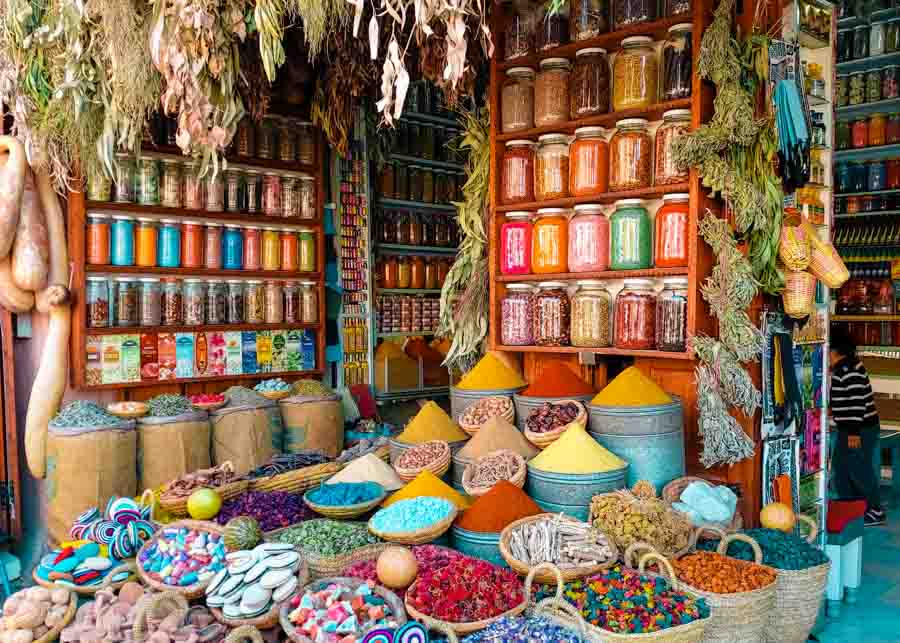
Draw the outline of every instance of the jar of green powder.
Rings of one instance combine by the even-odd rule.
[[[611,236],[610,247],[611,252],[610,265],[610,270],[629,270],[646,269],[652,267],[652,225],[648,212],[641,199],[624,199],[616,202],[616,209],[610,219],[610,232]]]

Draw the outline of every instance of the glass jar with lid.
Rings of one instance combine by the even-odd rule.
[[[411,269],[409,257],[405,256],[400,256],[397,260],[397,289],[409,289],[411,286]]]
[[[181,266],[189,268],[199,268],[204,266],[204,248],[205,244],[204,235],[204,227],[202,221],[192,220],[185,220],[182,225],[182,259]]]
[[[652,180],[652,143],[647,128],[647,120],[638,118],[618,120],[616,131],[610,139],[610,157],[609,190],[614,191],[629,190],[650,187]]]
[[[167,326],[179,326],[183,325],[184,317],[184,310],[182,296],[182,284],[181,280],[174,278],[162,278],[162,294],[161,298],[162,318],[162,325]]]
[[[603,206],[596,204],[579,204],[574,207],[574,215],[568,224],[568,270],[572,272],[590,272],[607,270],[609,265],[609,236],[610,224],[603,211]]]
[[[279,173],[272,171],[268,171],[263,173],[262,202],[262,210],[265,215],[275,217],[282,216],[283,212],[282,199],[282,190],[281,177]]]
[[[98,202],[109,202],[112,196],[112,180],[106,175],[106,170],[98,170],[90,171],[86,179],[87,187],[87,197],[89,201]]]
[[[513,60],[527,56],[534,52],[534,23],[529,11],[523,10],[516,10],[511,17],[505,31],[505,60]],[[417,111],[414,107],[410,107],[410,111]],[[417,93],[413,91],[411,95]]]
[[[439,247],[450,247],[450,226],[448,218],[442,215],[435,218],[434,223],[435,245]]]
[[[162,169],[160,183],[161,203],[164,207],[181,208],[183,205],[182,170],[181,163],[176,159],[171,159],[167,158],[162,160]]]
[[[657,211],[655,219],[655,264],[656,268],[673,267],[688,267],[689,255],[689,194],[681,194],[668,194],[663,197],[663,206]]]
[[[866,90],[865,102],[876,102],[882,99],[882,69],[871,69],[865,73],[865,83]]]
[[[225,183],[224,172],[215,172],[209,171],[205,179],[206,207],[206,211],[211,212],[220,212],[224,211],[225,203]]]
[[[532,224],[531,220],[533,213],[524,211],[506,213],[504,222],[501,227],[500,234],[500,270],[502,274],[528,274],[531,270],[532,235]]]
[[[212,325],[217,325],[226,323],[227,315],[227,300],[228,298],[226,285],[220,280],[213,279],[207,282],[206,315],[206,323]]]
[[[264,316],[266,324],[275,324],[282,323],[284,314],[283,309],[283,287],[281,281],[267,281],[265,287],[265,309]]]
[[[244,292],[244,315],[245,323],[252,324],[256,324],[263,323],[265,316],[265,300],[264,287],[262,281],[256,280],[250,280],[245,283]]]
[[[311,122],[305,121],[295,122],[297,134],[297,159],[301,164],[312,165],[316,162],[316,134]]]
[[[434,181],[435,171],[429,168],[421,168],[422,186],[422,196],[421,201],[425,203],[434,203]]]
[[[416,165],[410,165],[407,169],[408,201],[423,202],[423,171],[421,167]]]
[[[569,157],[569,140],[566,134],[544,134],[539,137],[539,146],[535,158],[535,200],[544,200],[568,197]]]
[[[409,200],[408,168],[406,164],[399,161],[394,161],[394,198],[402,200]]]
[[[433,290],[441,287],[441,283],[438,278],[438,264],[435,258],[430,257],[425,259],[425,289]]]
[[[115,153],[116,162],[113,168],[113,177],[112,181],[114,190],[114,201],[120,203],[128,203],[135,202],[136,198],[135,190],[136,184],[136,162],[133,156],[123,153]]]
[[[615,4],[615,8],[613,12],[614,30],[619,30],[629,26],[635,25],[655,20],[657,16],[657,4],[652,0],[618,0]]]
[[[225,171],[225,188],[224,205],[226,211],[233,212],[241,212],[244,208],[243,179],[241,170],[233,167]]]
[[[646,279],[625,279],[623,288],[617,295],[615,305],[615,337],[614,344],[616,348],[631,350],[652,350],[655,346],[656,318],[656,295],[653,281]]]
[[[296,135],[296,127],[294,119],[285,118],[281,118],[277,120],[278,140],[278,160],[286,162],[294,162],[297,158]]]
[[[160,160],[153,156],[145,155],[139,157],[137,161],[136,182],[137,202],[143,205],[159,205],[160,201],[159,185],[160,177]]]
[[[599,126],[580,127],[575,130],[575,138],[569,148],[569,191],[572,196],[584,196],[606,192],[609,187],[609,148],[606,138],[606,130]]]
[[[140,325],[146,327],[155,327],[161,325],[162,315],[160,282],[158,278],[153,278],[148,277],[139,279],[139,313]]]
[[[518,131],[534,127],[534,94],[535,74],[534,70],[528,67],[514,67],[506,72],[507,77],[502,87],[501,94],[502,122],[502,131],[505,133]]]
[[[597,280],[581,280],[577,282],[578,289],[571,299],[571,344],[577,347],[598,348],[610,346],[612,342],[611,321],[612,300],[604,282]]]
[[[536,126],[540,127],[567,122],[569,118],[569,89],[571,64],[564,58],[549,58],[541,61],[540,66],[540,71],[537,75],[534,87],[534,122]]]
[[[408,232],[409,244],[413,246],[419,246],[423,245],[423,226],[421,216],[415,212],[410,212],[407,223],[408,227]]]
[[[869,37],[869,25],[859,25],[853,29],[853,58],[854,60],[868,57]]]
[[[410,266],[410,287],[413,289],[425,289],[425,262],[423,257],[419,255],[414,255],[409,258]]]
[[[871,23],[869,31],[869,56],[877,56],[885,53],[886,39],[886,30],[885,28],[887,23],[883,22],[879,22],[877,23]]]
[[[319,317],[318,292],[316,288],[316,283],[311,281],[302,281],[300,297],[301,301],[301,319],[302,323],[318,323]]]
[[[682,352],[686,350],[687,305],[688,301],[688,279],[684,277],[663,278],[663,289],[658,296],[656,304],[655,324],[656,350],[675,352]]]
[[[172,219],[161,219],[158,235],[158,243],[157,258],[159,266],[165,268],[176,268],[181,266],[181,253],[182,249],[181,236],[181,225],[179,221]]]
[[[93,328],[104,328],[110,326],[110,295],[109,278],[102,276],[88,276],[87,281],[86,303],[87,309],[86,314],[88,327]]]
[[[858,105],[864,103],[866,99],[866,92],[865,73],[861,71],[856,71],[849,74],[848,89],[848,105]]]
[[[440,204],[448,204],[452,198],[449,181],[448,172],[444,170],[434,170],[434,202]]]
[[[235,138],[236,143],[235,148],[238,156],[246,158],[253,156],[254,148],[254,128],[252,118],[246,117],[239,122]]]
[[[238,280],[229,280],[227,284],[228,289],[227,294],[227,304],[226,315],[227,323],[232,324],[239,324],[244,322],[244,285],[242,281]]]
[[[667,101],[690,97],[692,88],[692,53],[693,25],[689,23],[680,23],[669,28],[668,37],[663,47],[662,53],[663,63],[663,78],[662,97]]]
[[[298,193],[299,198],[300,218],[307,220],[312,220],[316,218],[317,209],[315,180],[313,176],[302,172],[299,176]]]
[[[536,274],[559,273],[567,273],[568,233],[568,211],[564,208],[542,208],[537,211],[537,217],[533,227],[532,237],[531,272]]]
[[[397,257],[393,255],[389,255],[382,258],[381,263],[381,288],[388,289],[396,289],[398,286],[399,266]]]
[[[112,224],[110,230],[110,263],[115,266],[131,266],[135,264],[135,219],[127,215],[112,215]]]
[[[261,257],[262,235],[259,227],[251,226],[247,226],[243,228],[243,270],[257,271],[261,269]]]
[[[201,210],[205,208],[205,183],[199,176],[197,164],[192,161],[184,163],[183,170],[183,195],[184,207],[188,209]]]
[[[536,50],[541,51],[546,51],[563,45],[569,42],[568,23],[569,19],[567,3],[562,3],[555,12],[549,11],[549,7],[536,9],[537,16],[535,32],[536,36]]]
[[[191,326],[203,325],[205,322],[206,300],[206,285],[201,279],[191,278],[184,280],[184,321],[186,325]]]
[[[887,120],[884,114],[876,113],[869,116],[868,127],[868,146],[877,146],[884,145],[886,141],[886,130]]]
[[[534,180],[535,154],[534,144],[529,140],[513,140],[506,143],[502,164],[501,202],[506,205],[531,201],[535,201]],[[412,192],[412,179],[414,167],[410,167],[410,183]]]
[[[609,112],[610,76],[609,60],[605,49],[592,47],[578,50],[570,81],[570,118],[576,119],[603,114]]]
[[[569,30],[572,41],[580,41],[594,38],[600,34],[608,32],[610,27],[610,4],[608,0],[572,0],[569,4]]]
[[[643,201],[639,199],[624,199],[616,202],[616,208],[610,219],[610,269],[615,270],[625,270],[648,269],[652,264],[652,230],[650,217]]]
[[[120,277],[115,279],[116,291],[116,302],[115,306],[116,318],[116,326],[125,327],[136,326],[139,320],[138,301],[138,292],[137,283],[134,279],[127,277]]]
[[[651,37],[641,36],[633,36],[623,39],[622,44],[623,49],[615,56],[613,68],[613,111],[619,111],[631,109],[645,108],[656,102],[658,82],[658,63],[657,56]]]
[[[508,346],[527,346],[534,344],[533,327],[534,299],[534,289],[529,284],[517,283],[511,283],[506,286],[506,291],[501,301],[501,344]]]
[[[106,265],[110,263],[110,215],[94,213],[87,214],[86,251],[86,259],[88,264],[97,265]]]
[[[296,231],[291,228],[282,228],[280,231],[280,257],[281,261],[280,270],[285,271],[297,271],[299,267],[299,239]]]
[[[849,105],[849,74],[838,74],[836,78],[836,86],[835,91],[837,106],[842,107]]]
[[[276,130],[274,122],[270,116],[262,120],[257,124],[255,132],[255,150],[257,158],[266,159],[271,159],[275,157],[276,141]]]
[[[314,231],[309,228],[299,228],[299,271],[304,272],[314,272],[317,268],[317,258],[316,237]]]
[[[540,346],[566,346],[570,344],[570,303],[564,282],[549,281],[538,283],[538,292],[534,298],[533,331],[534,344]]]
[[[296,323],[301,322],[300,297],[300,292],[298,282],[289,281],[284,283],[283,292],[283,315],[285,323]]]
[[[248,168],[244,170],[244,180],[245,192],[244,207],[248,213],[253,213],[261,211],[261,176],[258,170]]]
[[[272,271],[279,270],[281,265],[281,259],[280,252],[281,248],[280,233],[279,229],[271,227],[266,227],[262,229],[261,255],[261,261],[262,269],[266,271]]]
[[[229,270],[240,270],[243,266],[243,251],[244,239],[242,230],[240,226],[235,224],[225,224],[222,239],[222,268]]]
[[[657,129],[655,141],[655,185],[662,185],[685,182],[689,175],[689,170],[683,170],[679,168],[674,159],[674,140],[689,132],[691,111],[684,109],[676,109],[663,112],[663,122]]]

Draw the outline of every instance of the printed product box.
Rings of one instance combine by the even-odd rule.
[[[315,359],[316,354],[315,335],[313,331],[307,329],[303,331],[303,335],[301,341],[302,363],[301,370],[313,370],[316,368]]]
[[[209,361],[208,354],[208,349],[206,333],[201,332],[194,335],[194,377],[204,377],[209,375],[208,370]]]
[[[122,336],[122,347],[121,352],[122,370],[123,382],[137,382],[141,381],[140,369],[141,365],[140,340],[140,335],[134,334]]]
[[[271,372],[281,373],[287,370],[286,331],[280,330],[273,330],[271,334],[272,351]]]
[[[286,346],[286,353],[287,371],[298,371],[302,370],[301,330],[292,329],[287,331]]]
[[[194,337],[193,333],[176,333],[176,378],[190,378],[194,376]]]
[[[141,381],[156,381],[159,376],[158,336],[154,333],[145,333],[140,336],[140,355]]]
[[[242,369],[244,374],[254,374],[259,372],[257,360],[257,333],[253,331],[241,331],[242,355]]]
[[[267,373],[272,372],[272,340],[271,331],[260,331],[256,333],[256,347],[258,372],[263,373]]]
[[[159,379],[164,380],[175,379],[176,375],[177,360],[176,337],[174,333],[158,333],[158,341]]]
[[[105,335],[102,339],[102,384],[117,384],[123,382],[122,373],[121,350],[122,336],[118,335]]]
[[[206,332],[206,339],[208,354],[208,359],[207,376],[221,376],[226,374],[226,343],[224,333],[220,331]]]
[[[225,343],[226,359],[226,374],[230,375],[243,373],[242,341],[242,331],[228,331],[223,333]]]
[[[86,385],[91,386],[101,385],[103,382],[103,336],[88,336],[86,339],[85,379]]]

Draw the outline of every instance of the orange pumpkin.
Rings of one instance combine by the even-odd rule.
[[[796,517],[791,507],[783,503],[775,502],[765,505],[760,514],[760,520],[763,527],[767,528],[780,530],[786,532],[791,532],[796,524]]]

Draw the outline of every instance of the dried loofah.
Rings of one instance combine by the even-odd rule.
[[[643,499],[655,498],[658,495],[654,484],[646,480],[639,480],[632,486],[632,493],[637,497]]]

